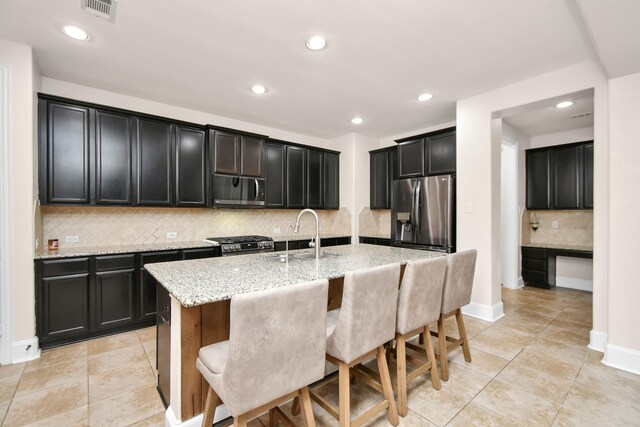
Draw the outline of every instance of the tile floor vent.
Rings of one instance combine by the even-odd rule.
[[[87,12],[97,17],[107,19],[105,20],[113,21],[115,16],[115,11],[117,3],[117,0],[81,0],[81,8]]]

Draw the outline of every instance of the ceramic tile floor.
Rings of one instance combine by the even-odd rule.
[[[460,350],[450,355],[450,380],[438,391],[434,390],[427,376],[409,384],[409,415],[400,421],[402,426],[463,426],[476,425],[499,426],[569,426],[640,425],[640,377],[600,364],[602,354],[587,349],[591,324],[591,294],[567,289],[544,290],[526,288],[519,290],[502,290],[506,317],[494,324],[467,317],[465,322],[469,337],[473,362],[465,363]],[[41,352],[41,359],[27,363],[0,367],[0,418],[5,426],[29,425],[68,426],[164,426],[164,409],[155,389],[155,328],[149,328]],[[352,409],[354,416],[376,403],[381,397],[359,382],[353,386]],[[319,426],[336,426],[337,422],[314,403],[314,412]],[[318,391],[329,400],[337,403],[337,383],[330,383]],[[385,416],[380,416],[367,426],[388,426]],[[267,426],[266,416],[251,422],[252,427]],[[454,331],[452,321],[447,323],[447,329]],[[396,366],[392,360],[392,376]]]

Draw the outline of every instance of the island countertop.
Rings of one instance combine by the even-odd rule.
[[[304,282],[317,279],[332,279],[343,277],[347,272],[396,263],[402,263],[445,255],[438,252],[360,244],[334,247],[322,250],[335,255],[319,259],[294,259],[287,263],[279,261],[280,252],[169,262],[150,264],[145,265],[145,269],[185,307],[196,306],[229,299],[234,295]],[[290,254],[301,254],[310,250],[290,251]]]

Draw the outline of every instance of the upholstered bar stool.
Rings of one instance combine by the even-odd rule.
[[[277,406],[295,397],[300,398],[305,426],[315,426],[307,385],[323,378],[325,365],[326,333],[326,308],[328,292],[328,280],[318,280],[312,282],[234,296],[231,300],[230,311],[230,333],[229,340],[201,348],[196,366],[209,384],[202,427],[211,427],[216,407],[222,401],[233,416],[235,426],[246,426],[249,420],[268,410],[272,419],[276,415],[286,417]]]
[[[341,308],[328,313],[326,334],[327,346],[327,360],[338,367],[339,397],[339,411],[323,398],[311,390],[311,397],[322,407],[338,420],[341,427],[364,424],[386,409],[389,422],[396,427],[399,422],[383,344],[394,338],[400,265],[395,264],[360,271],[350,272],[345,275]],[[380,380],[385,399],[363,414],[351,421],[350,406],[350,386],[349,373],[351,368],[373,357],[377,358]]]
[[[465,361],[472,362],[461,307],[470,303],[477,255],[477,250],[473,249],[448,255],[447,260],[447,267],[443,291],[441,313],[438,322],[438,333],[431,332],[431,334],[438,337],[441,378],[444,382],[449,380],[448,367],[448,352],[455,350],[458,346],[462,346]],[[447,336],[445,332],[444,320],[455,315],[459,338]]]
[[[429,325],[437,321],[440,315],[444,280],[447,267],[447,261],[446,256],[411,262],[407,264],[399,291],[397,315],[396,335],[398,410],[399,414],[403,417],[407,415],[408,410],[407,393],[407,383],[426,372],[431,371],[432,384],[435,390],[441,389],[435,355],[429,332]],[[420,334],[426,334],[426,346],[422,348],[406,341]],[[406,353],[407,348],[423,355],[426,351],[426,361]],[[407,374],[407,359],[419,366],[414,370]]]

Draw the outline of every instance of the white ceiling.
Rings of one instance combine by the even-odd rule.
[[[0,0],[0,37],[34,46],[35,59],[44,76],[330,139],[353,131],[380,138],[455,120],[455,101],[539,74],[595,58],[595,52],[573,0],[409,0],[402,2],[383,0],[280,0],[276,1],[252,0],[119,0],[114,23],[98,19],[80,10],[80,0]],[[93,35],[88,44],[66,38],[58,29],[64,24],[78,24]],[[314,33],[327,37],[327,48],[317,53],[305,49],[305,40]],[[268,86],[268,94],[258,97],[248,91],[255,82]],[[432,101],[419,104],[415,98],[424,91],[436,94]],[[358,114],[366,120],[361,126],[351,125],[350,119]],[[586,9],[599,1],[579,0],[582,14]],[[593,26],[595,34],[608,26],[607,22]],[[637,0],[615,0],[620,3],[637,5]]]
[[[518,109],[519,111],[511,115],[507,114],[504,120],[530,137],[589,127],[594,127],[594,105],[593,90],[578,93],[572,94],[539,102],[529,108],[524,107]],[[567,108],[560,109],[556,107],[557,103],[567,100],[575,103]],[[586,113],[590,115],[582,116]]]

